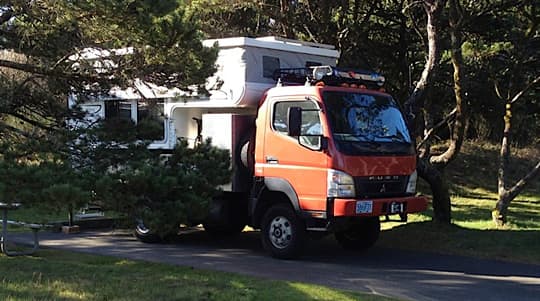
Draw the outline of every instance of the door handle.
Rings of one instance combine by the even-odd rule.
[[[266,163],[273,164],[279,164],[279,160],[276,158],[272,156],[266,156]]]

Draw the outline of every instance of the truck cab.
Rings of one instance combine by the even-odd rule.
[[[330,67],[316,67],[306,71],[316,73],[321,68],[325,68],[326,75],[320,80],[308,79],[312,84],[282,86],[269,89],[260,105],[256,121],[256,134],[252,141],[254,180],[249,206],[252,226],[261,228],[263,244],[274,256],[287,258],[300,252],[302,245],[301,241],[310,233],[335,233],[336,238],[345,248],[364,249],[374,244],[378,237],[380,229],[379,217],[396,214],[405,220],[408,213],[424,211],[427,207],[427,198],[416,195],[416,171],[415,150],[402,115],[395,100],[381,89],[367,89],[376,80],[358,80],[356,85],[354,72],[349,70],[340,76],[338,69]]]

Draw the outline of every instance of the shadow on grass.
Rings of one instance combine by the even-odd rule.
[[[0,300],[157,300],[274,300],[278,299],[293,300],[391,300],[382,297],[333,289],[316,285],[262,279],[223,272],[206,271],[185,267],[91,255],[47,250],[40,252],[40,257],[25,257],[11,258],[0,256],[0,264],[2,268],[2,289],[0,293]]]
[[[507,229],[501,230],[494,229],[482,230],[466,228],[455,225],[443,225],[432,222],[418,222],[398,226],[382,232],[381,238],[379,242],[379,246],[434,252],[443,254],[471,256],[509,261],[540,264],[540,230],[511,230]]]
[[[420,296],[429,296],[434,299],[442,294],[477,291],[477,295],[467,295],[469,299],[484,300],[483,292],[491,292],[493,287],[505,292],[503,300],[510,300],[519,293],[533,294],[539,283],[536,279],[540,279],[540,266],[520,264],[458,256],[439,255],[447,250],[482,250],[486,241],[493,240],[517,251],[520,246],[505,245],[504,239],[509,239],[511,243],[532,239],[536,233],[518,231],[503,233],[495,231],[472,231],[455,226],[443,226],[428,222],[419,222],[404,225],[382,232],[380,240],[374,248],[362,253],[342,249],[332,237],[307,242],[304,256],[298,260],[289,261],[272,259],[262,251],[259,232],[255,231],[245,232],[231,239],[216,240],[203,231],[179,236],[178,241],[167,244],[143,244],[124,234],[93,232],[69,236],[58,234],[49,234],[48,243],[56,239],[56,246],[80,252],[117,256],[125,259],[101,259],[95,256],[87,260],[85,255],[75,254],[70,256],[81,262],[81,266],[73,266],[60,262],[57,266],[73,277],[79,283],[94,285],[95,278],[107,277],[105,281],[101,281],[92,291],[100,294],[84,298],[90,300],[118,299],[117,291],[123,290],[130,293],[123,299],[130,300],[174,299],[199,300],[274,300],[282,298],[289,300],[347,300],[347,295],[329,293],[325,298],[317,295],[318,288],[306,288],[301,285],[285,285],[264,280],[262,284],[225,275],[226,282],[213,283],[211,279],[167,273],[163,270],[155,271],[147,269],[154,264],[147,261],[159,262],[185,266],[184,271],[200,271],[204,269],[225,270],[265,278],[318,283],[347,289],[373,291],[386,291],[388,295],[401,296],[406,299],[416,299]],[[39,270],[37,264],[29,264],[26,275]],[[528,243],[521,246],[528,246],[538,256],[538,245]],[[15,263],[10,269],[18,271],[24,268]],[[133,270],[126,272],[118,268],[133,266]],[[97,271],[90,270],[94,265],[104,265]],[[79,276],[79,272],[92,276],[91,281],[85,276]],[[57,256],[59,260],[72,260],[65,256]],[[196,292],[196,295],[182,295],[189,291]],[[0,255],[0,266],[5,267],[3,259]],[[527,277],[522,279],[510,279],[514,276]],[[176,288],[172,292],[164,290],[169,287]],[[156,277],[167,281],[154,282]],[[125,286],[127,282],[141,285]],[[55,268],[44,267],[45,271],[51,271]],[[136,264],[131,260],[145,260]],[[44,262],[51,262],[47,255]],[[415,251],[407,251],[399,248],[407,248]],[[265,297],[261,297],[263,291],[267,292]],[[198,284],[203,287],[191,287]]]
[[[522,201],[518,200],[511,203],[509,210],[507,219],[509,229],[536,230],[540,230],[540,224],[538,218],[540,214],[540,203],[536,202]],[[453,221],[457,223],[462,222],[484,223],[484,225],[495,226],[491,222],[491,212],[494,207],[485,203],[463,202],[454,202],[452,205],[452,215]]]
[[[495,203],[498,199],[494,196],[488,195],[485,193],[480,193],[472,192],[470,187],[466,185],[452,185],[450,192],[452,195],[470,199],[482,200],[493,201],[495,205]]]
[[[489,191],[497,192],[497,173],[499,161],[499,156],[500,146],[496,145],[489,145],[481,143],[467,142],[464,146],[462,150],[455,161],[447,167],[446,172],[448,179],[452,183],[470,188],[482,187]],[[514,183],[518,179],[522,177],[536,164],[538,159],[534,151],[523,149],[513,149],[507,174],[510,183]],[[536,183],[532,183],[526,190],[540,192],[540,181],[536,181]]]

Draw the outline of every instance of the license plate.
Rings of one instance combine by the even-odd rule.
[[[364,213],[372,213],[373,209],[373,201],[357,201],[356,204],[356,212],[357,214]]]
[[[404,211],[404,203],[400,202],[391,202],[389,208],[390,213],[403,213]]]

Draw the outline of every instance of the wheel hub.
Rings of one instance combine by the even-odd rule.
[[[292,227],[290,221],[286,218],[282,216],[278,216],[272,220],[269,231],[269,235],[271,243],[277,248],[282,249],[287,247],[291,243],[292,237]]]

